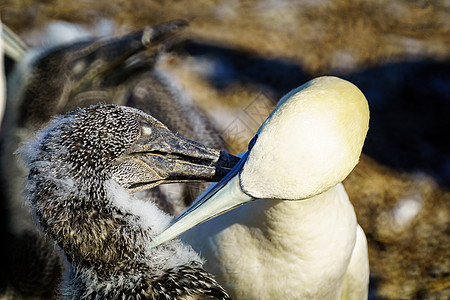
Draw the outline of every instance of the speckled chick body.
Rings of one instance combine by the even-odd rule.
[[[141,201],[134,197],[114,179],[123,177],[124,173],[137,170],[122,164],[124,155],[128,154],[143,134],[168,129],[155,119],[135,109],[108,105],[81,109],[55,119],[44,129],[37,134],[35,139],[24,146],[21,151],[29,171],[26,189],[26,195],[31,204],[43,231],[61,247],[71,265],[63,284],[61,298],[66,299],[182,299],[189,297],[228,299],[227,294],[202,267],[202,260],[190,247],[175,240],[151,250],[148,245],[154,235],[170,222],[171,217],[159,210],[154,203]]]

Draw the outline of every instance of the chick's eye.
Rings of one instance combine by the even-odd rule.
[[[145,135],[151,135],[152,131],[152,129],[150,127],[146,126],[142,126],[142,134]]]

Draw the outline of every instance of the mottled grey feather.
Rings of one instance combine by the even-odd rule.
[[[63,263],[55,253],[54,246],[45,239],[41,239],[39,231],[35,228],[28,204],[23,204],[21,179],[25,173],[24,167],[17,163],[13,153],[23,141],[29,140],[33,133],[54,115],[63,113],[78,107],[82,107],[97,103],[110,103],[123,104],[127,102],[157,116],[167,122],[170,129],[194,140],[223,149],[224,145],[215,129],[194,107],[176,86],[172,85],[169,78],[154,68],[161,51],[165,49],[167,41],[181,28],[187,24],[183,21],[171,21],[120,38],[104,39],[89,39],[30,53],[29,57],[24,60],[11,80],[7,118],[2,136],[2,143],[4,151],[2,155],[2,183],[6,192],[3,197],[8,204],[9,229],[16,243],[6,255],[4,261],[10,261],[9,257],[16,257],[13,264],[6,264],[10,267],[6,271],[8,281],[7,286],[13,287],[13,294],[18,295],[24,291],[25,298],[30,299],[34,297],[50,299],[39,294],[51,294],[59,280]],[[205,184],[181,185],[182,192],[175,202],[157,187],[140,195],[147,199],[157,202],[164,211],[175,213],[193,200]],[[143,55],[138,53],[150,45],[154,51]],[[128,58],[133,55],[137,58],[130,62]],[[147,94],[136,93],[144,88]],[[13,286],[13,282],[20,282],[20,287]],[[37,264],[28,264],[31,259]],[[148,39],[151,34],[156,38]],[[19,257],[26,258],[21,262]],[[45,270],[56,270],[49,273]]]
[[[154,249],[149,248],[150,239],[163,229],[158,227],[159,222],[169,222],[170,218],[159,212],[154,204],[136,199],[113,181],[116,161],[133,146],[140,136],[141,118],[152,119],[134,109],[109,105],[80,109],[52,121],[49,126],[38,132],[35,139],[25,145],[21,151],[29,171],[26,189],[26,194],[44,232],[61,247],[73,269],[63,282],[62,299],[181,299],[188,296],[209,297],[219,299],[230,299],[227,294],[208,273],[201,269],[202,261],[190,246],[183,245],[179,240],[174,240]],[[128,205],[139,200],[146,209],[119,206],[115,196]],[[148,216],[146,211],[153,211]]]

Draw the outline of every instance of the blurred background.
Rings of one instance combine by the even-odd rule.
[[[245,151],[249,140],[283,94],[317,76],[334,75],[347,79],[357,85],[367,97],[371,111],[370,127],[361,161],[344,183],[355,208],[358,219],[368,238],[371,273],[371,299],[450,299],[450,34],[450,1],[442,0],[428,1],[302,0],[225,0],[219,1],[79,0],[75,1],[53,0],[0,0],[1,21],[11,28],[31,47],[42,46],[52,37],[44,36],[47,24],[56,21],[75,23],[94,35],[118,35],[176,18],[186,19],[191,25],[185,34],[188,39],[177,52],[166,55],[162,66],[183,90],[216,125],[233,155]],[[12,72],[13,62],[6,60],[6,73]]]

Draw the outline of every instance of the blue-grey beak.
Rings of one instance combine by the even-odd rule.
[[[170,226],[152,240],[151,247],[155,247],[174,238],[193,227],[241,205],[255,199],[247,194],[241,189],[239,175],[248,157],[248,152],[246,152],[241,159],[227,175],[218,183],[205,191],[196,201],[174,220]]]

